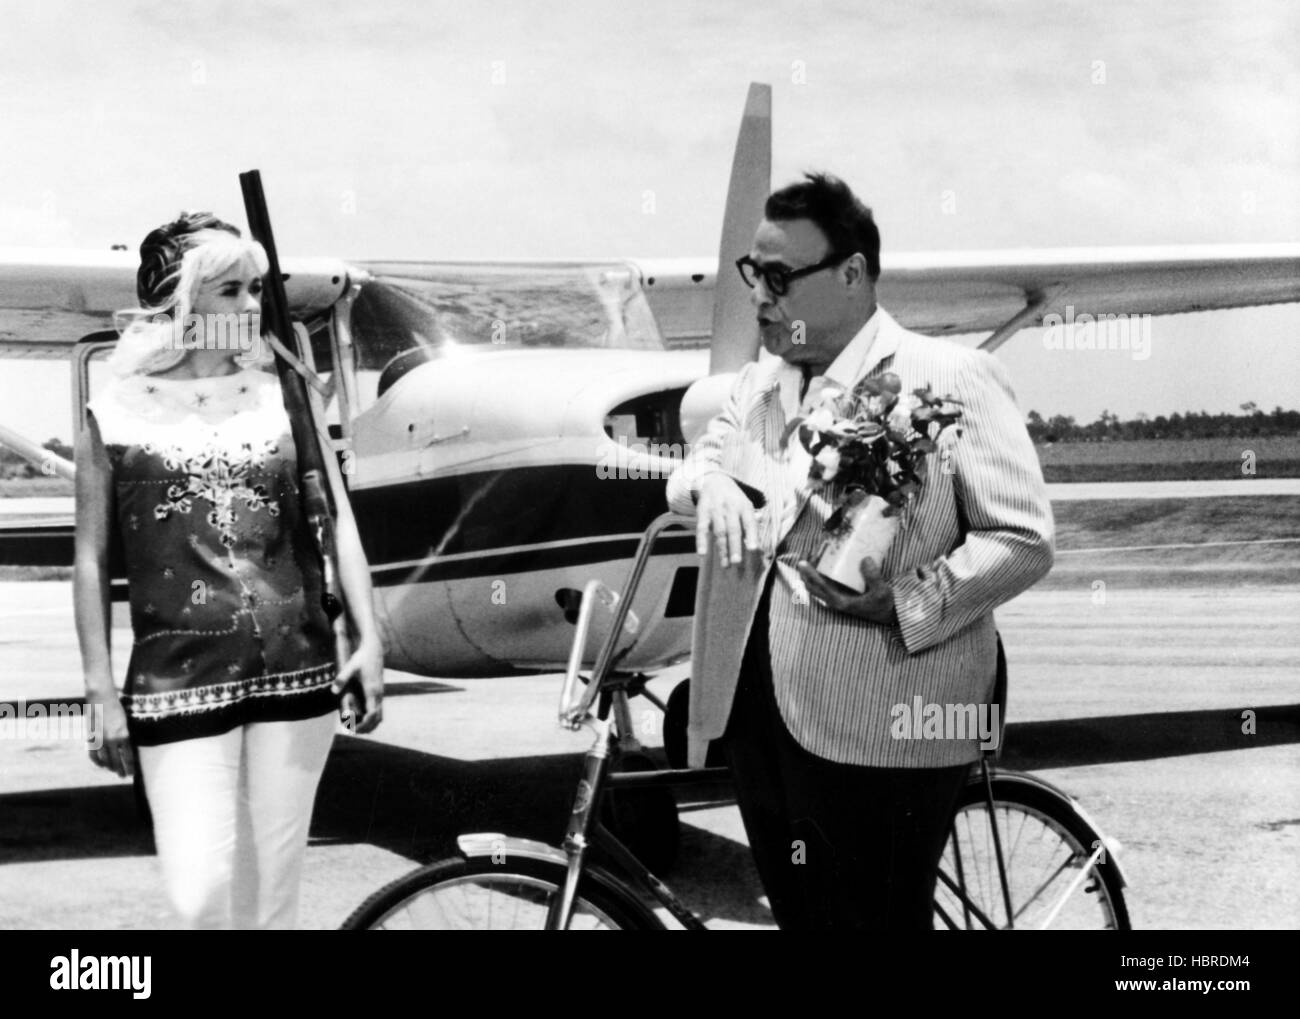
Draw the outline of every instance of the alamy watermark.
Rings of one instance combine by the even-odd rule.
[[[691,443],[629,442],[626,436],[619,436],[615,445],[605,444],[596,463],[597,478],[604,480],[651,480],[666,479],[689,455]]]
[[[44,702],[0,701],[0,739],[43,741],[66,740],[83,741],[91,749],[98,749],[103,746],[104,712],[102,704],[87,704],[79,702]]]
[[[1043,344],[1047,350],[1121,350],[1129,352],[1134,361],[1146,361],[1151,355],[1151,314],[1076,314],[1073,305],[1067,305],[1064,317],[1054,312],[1044,316]]]
[[[981,749],[996,749],[999,745],[1001,733],[999,704],[947,704],[927,703],[918,695],[913,697],[912,702],[895,704],[890,711],[891,719],[890,732],[893,739],[956,740],[980,739]]]
[[[237,352],[236,360],[242,363],[255,363],[263,359],[262,339],[259,314],[212,313],[202,315],[192,314],[176,317],[161,313],[152,319],[154,325],[169,330],[167,345],[170,349],[187,351],[200,350],[224,350]]]
[[[83,955],[75,948],[66,955],[57,955],[51,958],[49,985],[52,990],[101,990],[130,991],[134,1000],[148,999],[151,995],[151,982],[152,956],[124,955],[117,956]]]

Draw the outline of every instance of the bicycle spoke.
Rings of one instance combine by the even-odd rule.
[[[964,911],[974,914],[976,919],[987,929],[997,929],[996,923],[981,910],[968,896],[964,894],[956,883],[941,869],[937,875],[940,882],[946,885],[960,900]],[[969,915],[964,929],[970,929]],[[936,909],[942,913],[942,908],[936,904]]]
[[[1055,929],[1115,929],[1125,914],[1086,848],[1097,836],[1072,808],[1068,800],[1051,790],[994,779],[994,811],[991,816],[983,790],[970,794],[955,817],[936,883],[935,912],[938,923],[951,929],[1006,929],[1037,928],[1049,923]],[[1008,915],[994,834],[996,824],[1010,898]]]
[[[1066,869],[1071,861],[1067,860],[1032,892],[1026,899],[1023,905],[1017,910],[1016,915],[1018,917],[1025,913],[1042,895],[1046,890]]]

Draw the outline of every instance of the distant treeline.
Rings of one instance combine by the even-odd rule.
[[[0,445],[0,479],[35,478],[44,476],[39,466],[32,463],[12,450]],[[43,443],[42,447],[60,456],[70,460],[73,456],[73,448],[58,440],[53,438]]]
[[[1029,433],[1035,444],[1162,439],[1225,438],[1284,436],[1300,434],[1300,410],[1283,410],[1279,405],[1269,414],[1250,403],[1242,405],[1242,414],[1191,412],[1151,417],[1140,412],[1134,420],[1121,421],[1117,415],[1104,410],[1096,422],[1081,425],[1071,416],[1057,415],[1045,420],[1037,411],[1030,410],[1027,420]]]

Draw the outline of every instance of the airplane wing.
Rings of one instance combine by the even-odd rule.
[[[135,279],[138,258],[133,252],[0,248],[0,358],[66,358],[69,346],[88,333],[112,328],[115,312],[136,305]],[[289,302],[296,315],[306,317],[330,306],[346,291],[348,272],[345,263],[334,258],[286,259],[283,265]]]
[[[1132,248],[1036,249],[972,252],[885,253],[879,300],[904,326],[933,336],[993,331],[998,344],[1017,329],[1041,324],[1043,316],[1073,308],[1074,314],[1165,314],[1300,302],[1300,243]],[[133,305],[136,258],[132,253],[0,248],[0,357],[63,357],[70,343],[87,333],[111,327],[113,312]],[[708,347],[712,326],[717,260],[706,258],[636,260],[645,291],[661,333],[670,347]],[[290,303],[299,316],[325,309],[345,291],[348,266],[335,258],[286,259]]]
[[[1019,329],[1042,324],[1043,316],[1072,309],[1074,314],[1168,314],[1300,302],[1300,244],[1272,244],[1070,249],[1017,249],[1004,251],[884,253],[878,291],[881,303],[905,327],[934,336],[994,331],[983,346],[992,350]],[[671,346],[707,346],[709,341],[717,263],[699,260],[638,260],[646,293],[665,340]]]

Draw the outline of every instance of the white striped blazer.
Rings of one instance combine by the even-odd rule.
[[[1049,570],[1053,559],[1053,519],[1038,461],[1002,365],[989,354],[906,331],[879,307],[883,321],[856,381],[891,370],[900,377],[905,391],[927,386],[964,403],[960,438],[950,428],[927,461],[921,491],[904,512],[902,526],[881,567],[895,598],[897,625],[884,626],[831,610],[811,601],[794,565],[816,554],[832,504],[807,486],[808,459],[796,440],[782,450],[785,416],[780,402],[777,359],[748,364],[739,374],[727,402],[667,484],[670,509],[690,516],[702,477],[719,469],[764,493],[768,505],[759,513],[763,548],[741,567],[715,568],[712,551],[702,571],[696,611],[689,743],[692,764],[701,764],[708,741],[724,732],[756,603],[769,570],[779,571],[771,595],[769,644],[776,699],[788,730],[808,750],[832,761],[871,766],[940,767],[972,762],[979,755],[977,735],[903,727],[900,708],[937,705],[951,717],[955,706],[988,704],[997,667],[993,609],[1028,588]]]

